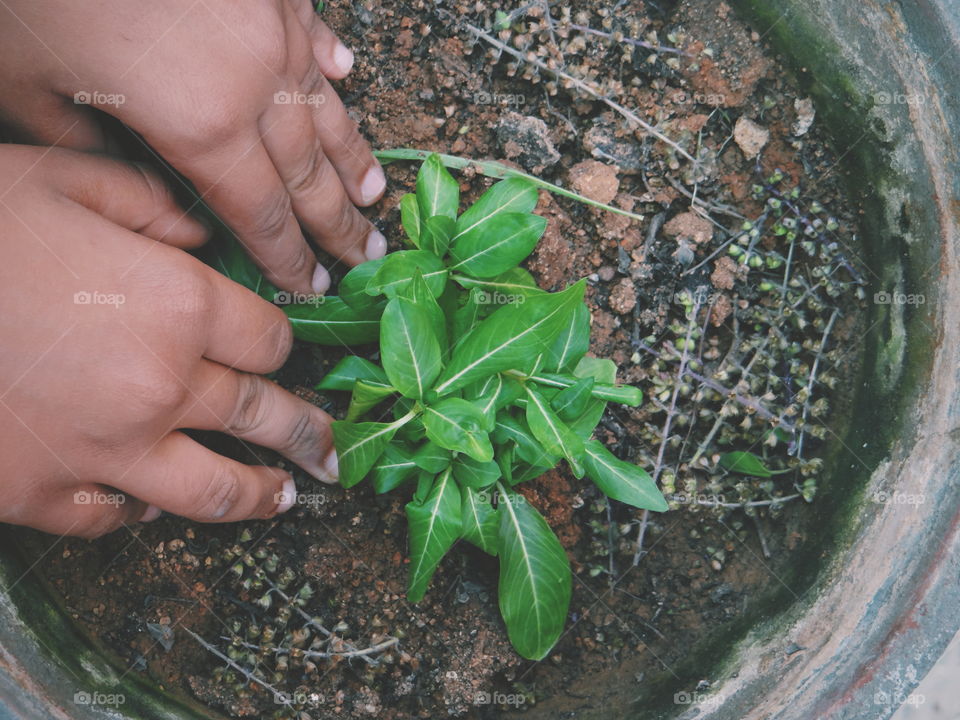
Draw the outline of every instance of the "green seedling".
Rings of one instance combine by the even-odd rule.
[[[459,214],[459,186],[436,154],[422,163],[414,192],[401,198],[401,219],[409,248],[353,268],[341,281],[338,297],[284,306],[300,338],[330,345],[379,341],[380,365],[356,356],[345,357],[316,387],[321,391],[351,393],[346,419],[332,423],[342,486],[350,488],[367,479],[378,494],[402,488],[413,495],[405,507],[409,525],[410,570],[407,593],[409,601],[420,603],[444,555],[463,540],[500,559],[499,604],[512,644],[523,657],[541,660],[554,646],[564,627],[571,596],[572,575],[565,550],[545,520],[516,488],[520,483],[537,477],[564,461],[576,477],[588,476],[606,496],[638,508],[664,512],[669,507],[653,479],[642,469],[617,457],[591,437],[609,401],[637,407],[642,399],[640,389],[616,384],[616,366],[611,360],[588,357],[590,315],[583,301],[585,280],[556,293],[544,292],[521,265],[545,231],[546,220],[532,213],[538,199],[537,187],[526,179],[513,176],[496,183],[470,208]],[[243,259],[234,253],[221,260],[220,268],[241,276],[266,298],[275,292],[242,268]]]

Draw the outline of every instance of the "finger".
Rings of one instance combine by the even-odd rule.
[[[126,491],[163,510],[202,522],[228,522],[254,518],[268,518],[291,507],[295,496],[295,486],[288,473],[280,469],[262,466],[249,466],[214,453],[180,432],[172,432],[159,442],[147,456],[125,473],[122,480],[117,481]]]
[[[104,485],[87,483],[82,485],[62,489],[44,499],[43,512],[24,524],[52,534],[77,536],[91,539],[99,537],[114,531],[125,525],[137,523],[147,509],[146,503]]]
[[[65,196],[116,224],[150,238],[179,248],[190,249],[198,247],[208,240],[210,233],[209,228],[178,205],[169,187],[151,170],[140,164],[124,163],[102,157],[58,153],[50,158],[54,178]]]
[[[321,145],[335,168],[351,200],[359,206],[370,206],[382,196],[386,183],[383,171],[326,78],[331,76],[328,71],[336,62],[337,54],[350,53],[308,6],[301,1],[294,9],[296,14],[288,23],[288,44],[291,70],[299,80],[300,89],[306,97],[321,100],[310,105],[313,110],[314,122]]]
[[[273,104],[261,118],[261,131],[265,147],[284,183],[298,217],[316,242],[327,251],[351,265],[383,256],[386,246],[384,238],[355,207],[345,191],[339,175],[323,152],[317,137],[309,104],[304,101],[321,96],[292,92],[286,98],[304,100]]]
[[[46,94],[27,101],[25,105],[8,109],[10,115],[9,122],[15,129],[16,140],[46,146],[56,146],[86,152],[105,152],[107,144],[103,128],[94,109],[73,99],[51,94]]]
[[[194,375],[194,389],[197,395],[181,420],[186,427],[226,432],[249,442],[274,449],[321,481],[331,483],[337,480],[337,457],[334,449],[331,428],[332,418],[322,410],[290,393],[261,376],[238,372],[205,360]]]
[[[356,123],[350,118],[343,104],[326,79],[317,72],[306,75],[303,82],[304,93],[318,95],[326,100],[314,107],[313,118],[321,146],[336,169],[345,189],[354,203],[364,207],[374,204],[382,197],[386,187],[386,179],[383,169],[373,155],[368,143],[361,135]]]
[[[274,371],[281,367],[290,353],[293,343],[292,327],[284,312],[278,307],[260,297],[248,289],[206,266],[196,263],[205,275],[213,288],[207,326],[207,343],[203,356],[223,365],[254,373],[266,373]]]
[[[343,79],[350,71],[354,63],[354,53],[344,45],[323,21],[318,17],[311,0],[296,0],[292,3],[293,8],[305,31],[309,34],[314,55],[319,68],[326,77],[332,79]]]
[[[308,293],[324,293],[330,284],[329,274],[318,264],[301,231],[293,210],[288,192],[258,134],[251,133],[220,147],[217,152],[208,154],[198,161],[184,163],[184,169],[213,210],[232,228],[269,281],[286,290]]]

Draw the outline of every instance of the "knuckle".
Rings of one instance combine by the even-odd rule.
[[[257,376],[246,373],[238,373],[238,391],[235,405],[227,424],[231,433],[238,435],[244,435],[262,426],[265,418],[265,381]]]
[[[297,169],[292,175],[287,185],[289,191],[296,195],[307,195],[316,191],[328,181],[332,167],[322,152],[316,149],[304,154]]]
[[[316,449],[320,444],[321,429],[315,414],[311,408],[307,407],[302,410],[288,430],[281,451],[286,454],[299,455]]]
[[[330,225],[330,235],[335,238],[347,240],[365,237],[367,222],[355,207],[345,197],[331,215],[333,219]]]
[[[280,12],[271,8],[266,8],[257,21],[260,25],[251,25],[258,30],[250,34],[245,39],[248,50],[257,58],[258,62],[274,73],[279,73],[286,69],[289,61],[288,40]]]
[[[77,536],[91,540],[102,537],[120,528],[123,523],[123,518],[119,512],[112,512],[104,510],[100,510],[88,516],[77,529],[73,531]]]
[[[233,508],[237,506],[242,495],[243,484],[239,471],[229,463],[223,462],[218,464],[214,470],[209,476],[205,485],[197,498],[197,516],[203,519],[218,520],[229,514]]]
[[[137,405],[147,409],[155,415],[168,415],[185,403],[189,394],[188,386],[169,368],[158,362],[151,363],[145,362],[138,366],[134,374],[123,382],[123,395]]]
[[[292,214],[292,205],[289,195],[284,191],[270,196],[266,202],[254,215],[252,222],[251,234],[261,240],[274,241],[283,235],[287,228]]]
[[[286,315],[281,315],[269,329],[264,340],[269,348],[273,348],[274,354],[269,360],[267,364],[268,371],[279,369],[286,361],[293,347],[294,338],[292,325],[287,319]]]

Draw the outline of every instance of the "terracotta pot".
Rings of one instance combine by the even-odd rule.
[[[622,717],[737,719],[887,718],[903,702],[960,627],[960,315],[960,263],[958,241],[960,167],[956,138],[960,137],[960,12],[950,0],[914,0],[905,4],[870,0],[733,0],[735,4],[798,72],[805,92],[817,100],[817,122],[830,126],[844,165],[853,169],[850,193],[864,208],[862,233],[874,293],[923,295],[924,303],[871,303],[864,370],[847,431],[836,438],[818,504],[820,533],[799,564],[756,613],[693,651],[676,677],[648,679],[635,706],[621,709]],[[58,611],[42,581],[5,536],[0,563],[0,718],[182,718],[203,716],[203,710],[172,699],[131,672],[124,675]],[[123,704],[84,704],[85,693],[123,694]]]

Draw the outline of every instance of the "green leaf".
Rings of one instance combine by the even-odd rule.
[[[618,459],[601,444],[593,439],[586,443],[583,461],[588,475],[605,495],[638,508],[662,512],[668,510],[668,504],[654,481],[648,473],[634,464]]]
[[[433,321],[428,311],[404,297],[395,297],[388,302],[380,326],[381,356],[385,372],[391,383],[400,393],[409,398],[422,399],[426,390],[430,389],[441,369],[441,352]]]
[[[451,241],[455,228],[454,220],[444,215],[438,215],[426,219],[422,225],[420,237],[420,246],[423,250],[428,251],[440,258],[445,256]]]
[[[454,350],[448,365],[435,389],[443,395],[500,371],[528,364],[566,323],[577,305],[582,303],[585,284],[583,280],[559,293],[550,293],[528,299],[523,305],[509,305],[501,308],[477,326]]]
[[[416,182],[416,194],[421,218],[429,218],[439,215],[447,216],[452,220],[456,220],[459,207],[459,185],[443,165],[438,155],[433,154],[424,161],[420,168]]]
[[[435,477],[432,473],[421,472],[418,478],[416,487],[412,498],[414,503],[423,504],[434,486]]]
[[[413,460],[407,455],[406,451],[390,443],[369,473],[372,484],[376,493],[381,494],[391,491],[402,484],[416,471],[417,467]]]
[[[719,462],[720,466],[729,471],[752,476],[764,478],[772,477],[775,473],[768,469],[759,457],[749,452],[736,451],[727,453],[720,457]]]
[[[337,296],[324,297],[324,302],[318,305],[306,304],[293,304],[282,307],[290,320],[296,338],[321,345],[348,346],[376,341],[379,335],[380,309],[375,308],[359,311],[352,309]]]
[[[411,244],[415,247],[420,247],[420,242],[421,220],[417,199],[415,193],[407,193],[402,197],[400,202],[401,224],[409,239]]]
[[[368,295],[374,296],[383,294],[392,299],[403,292],[410,283],[419,268],[433,296],[438,297],[443,291],[446,281],[447,271],[442,261],[433,254],[424,250],[405,250],[388,254],[368,283],[365,290]]]
[[[558,639],[564,627],[571,596],[572,577],[567,556],[558,539],[541,515],[520,495],[500,485],[498,548],[500,558],[499,603],[511,642],[519,654],[528,659],[539,660],[546,656]]]
[[[534,436],[524,421],[520,421],[506,413],[504,413],[497,417],[493,438],[499,445],[510,441],[515,444],[517,457],[521,460],[533,466],[550,469],[556,465],[560,458],[560,453],[552,454],[546,450]]]
[[[461,505],[462,533],[461,537],[491,555],[496,556],[498,552],[499,511],[492,506],[489,496],[490,492],[480,492],[470,487],[461,487]]]
[[[349,405],[345,418],[346,422],[355,422],[363,415],[388,397],[397,392],[396,388],[388,384],[379,383],[363,380],[356,380]]]
[[[315,386],[315,390],[328,391],[349,391],[353,389],[354,383],[358,380],[366,380],[388,385],[387,376],[381,367],[365,359],[352,355],[348,355],[338,362],[332,370]]]
[[[377,297],[372,297],[366,293],[366,287],[379,269],[384,263],[386,258],[379,259],[365,262],[351,269],[340,282],[339,295],[346,304],[355,310],[364,310],[374,307],[378,307],[382,310],[384,303],[383,298]]]
[[[487,487],[499,480],[501,476],[500,467],[496,461],[480,462],[467,455],[460,455],[452,464],[454,477],[461,486],[479,489]]]
[[[438,474],[447,468],[451,463],[451,452],[443,448],[431,441],[428,441],[414,452],[412,458],[413,462],[421,469],[432,474]]]
[[[476,277],[487,278],[496,276],[517,265],[530,254],[545,230],[547,222],[545,218],[527,213],[506,213],[495,215],[479,229],[459,236],[450,247],[451,269]]]
[[[399,296],[405,297],[427,312],[442,351],[445,351],[448,345],[446,318],[437,300],[432,294],[419,269],[415,273],[411,283],[400,292]]]
[[[272,303],[278,289],[264,278],[260,270],[240,243],[227,233],[223,233],[207,246],[200,251],[200,257],[206,262],[227,277],[249,289]]]
[[[454,347],[463,343],[480,321],[480,305],[477,303],[475,294],[472,290],[467,296],[465,303],[454,311],[452,322],[452,337],[457,339]]]
[[[585,377],[578,380],[572,385],[562,390],[551,399],[551,406],[557,413],[561,420],[566,422],[573,421],[582,415],[588,406],[595,381],[593,377]]]
[[[549,372],[571,370],[589,349],[590,333],[590,313],[586,305],[580,304],[571,316],[567,324],[552,342],[546,354],[544,370]]]
[[[531,213],[538,202],[538,192],[530,182],[521,178],[509,178],[493,185],[469,208],[456,220],[456,238],[467,235],[485,233],[489,222],[499,214],[508,213]]]
[[[451,472],[447,470],[436,478],[432,488],[422,503],[410,502],[405,506],[408,522],[410,565],[407,595],[409,602],[416,603],[421,601],[429,583],[443,557],[460,536],[462,531],[460,491],[452,477]]]
[[[612,385],[616,385],[616,374],[617,370],[616,365],[613,361],[607,358],[602,359],[584,356],[578,363],[573,374],[577,377],[593,377],[597,383]]]
[[[455,275],[451,277],[462,287],[469,290],[475,288],[495,297],[497,293],[505,296],[522,297],[528,297],[544,294],[528,271],[519,267],[514,267],[505,272],[488,279],[470,277],[463,275]]]
[[[638,388],[628,385],[615,385],[604,383],[595,383],[591,391],[593,396],[600,399],[636,407],[642,403],[642,391]],[[541,373],[530,377],[533,381],[546,386],[557,388],[568,388],[576,382],[576,377],[561,374],[547,373]]]
[[[468,401],[458,398],[449,398],[425,408],[423,419],[427,437],[442,447],[452,450],[465,453],[476,460],[486,462],[493,459],[493,451],[488,434],[488,420],[478,408]]]
[[[343,421],[333,421],[332,426],[336,450],[338,455],[340,483],[346,488],[352,487],[363,479],[383,453],[398,429],[415,417],[412,412],[391,423],[378,423],[374,422],[354,423]]]
[[[580,437],[584,439],[590,438],[605,413],[607,405],[607,401],[592,397],[587,404],[586,408],[577,418],[567,421],[568,427]]]
[[[582,439],[566,426],[552,410],[548,400],[528,384],[527,389],[528,401],[526,411],[526,418],[532,433],[543,445],[546,450],[554,454],[562,454],[567,460],[576,477],[582,477],[584,470],[579,458],[584,453],[584,444]]]

